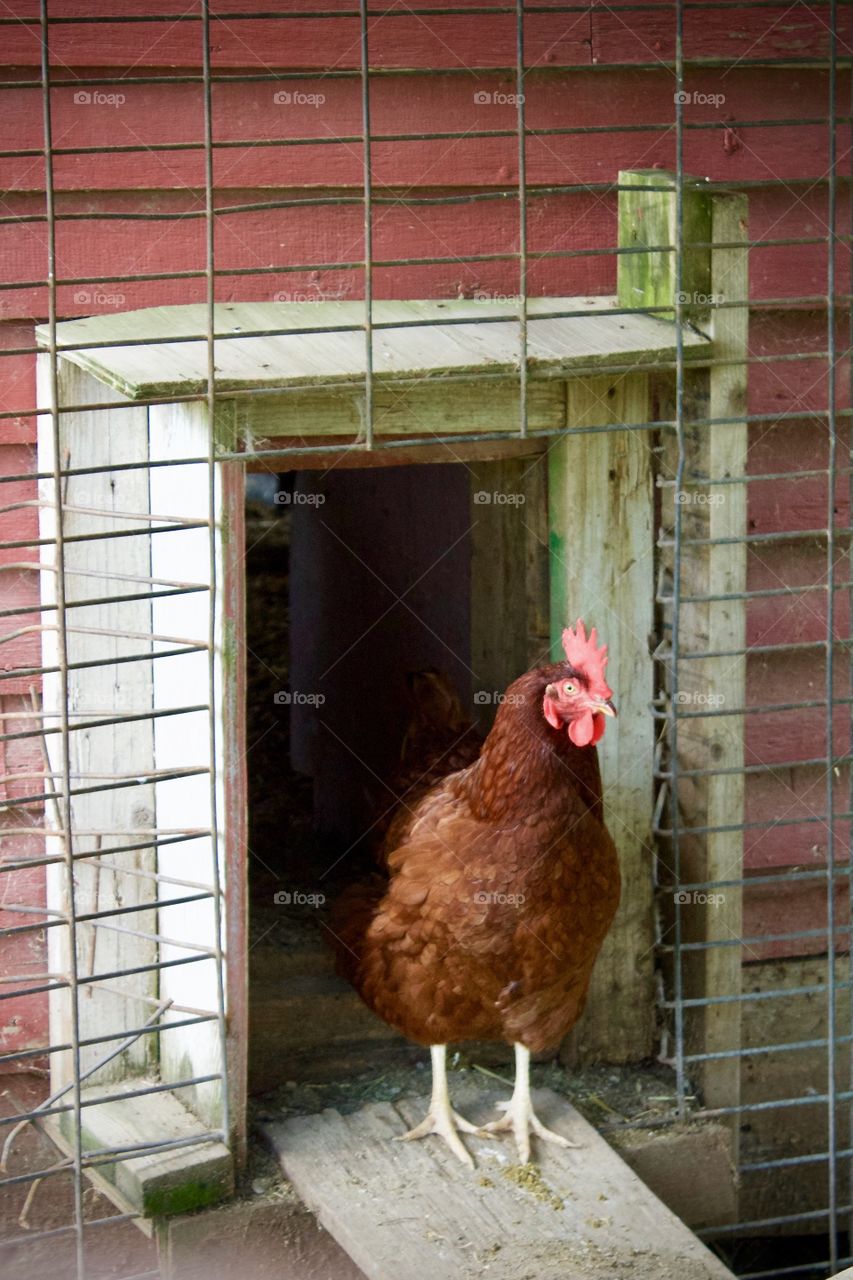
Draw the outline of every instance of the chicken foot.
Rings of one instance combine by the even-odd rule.
[[[545,1127],[535,1114],[530,1096],[529,1070],[530,1052],[523,1044],[515,1043],[516,1072],[513,1094],[510,1100],[497,1103],[498,1108],[506,1113],[502,1117],[483,1126],[488,1134],[511,1130],[515,1138],[520,1160],[524,1165],[530,1161],[530,1138],[531,1132],[543,1140],[565,1148],[578,1148],[580,1145]]]
[[[487,1137],[483,1129],[470,1123],[453,1110],[450,1103],[446,1071],[446,1045],[434,1045],[430,1047],[432,1069],[432,1093],[428,1114],[422,1122],[406,1133],[397,1137],[396,1141],[410,1141],[432,1134],[440,1136],[459,1159],[473,1168],[473,1159],[461,1141],[459,1131]]]

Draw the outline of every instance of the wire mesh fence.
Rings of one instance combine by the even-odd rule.
[[[229,792],[224,742],[243,727],[232,699],[227,476],[246,466],[276,471],[421,448],[458,463],[467,446],[527,440],[548,454],[568,439],[640,437],[654,477],[652,637],[606,604],[609,625],[650,656],[648,824],[655,844],[656,1055],[674,1068],[674,1116],[716,1119],[728,1129],[740,1179],[737,1218],[704,1231],[742,1276],[826,1276],[850,1261],[851,1192],[850,743],[850,112],[851,5],[555,4],[292,8],[141,5],[85,16],[44,0],[0,16],[9,45],[2,85],[13,134],[0,159],[10,175],[0,223],[10,251],[0,296],[8,392],[0,413],[2,557],[0,708],[2,989],[13,1032],[0,1059],[4,1075],[38,1073],[44,1089],[2,1115],[1,1189],[18,1224],[4,1244],[23,1265],[34,1250],[73,1247],[74,1274],[92,1275],[99,1231],[163,1211],[135,1182],[138,1156],[210,1147],[209,1196],[220,1195],[241,1142],[242,1080],[234,995],[246,973],[229,829],[243,799]],[[652,393],[638,422],[545,417],[540,388],[603,372],[617,386],[650,369]],[[546,349],[575,322],[594,323],[602,307],[622,327],[649,317],[672,333],[653,361]],[[768,1270],[731,1242],[782,1233],[821,1242],[803,1261]],[[294,353],[322,336],[317,361],[239,379],[246,343]],[[347,429],[307,429],[296,396],[351,397]],[[107,1104],[144,1098],[145,1137],[120,1138]],[[468,427],[474,399],[510,385],[509,417]],[[38,1229],[34,1207],[53,1181],[66,1186],[63,1223]],[[450,428],[418,410],[415,391],[459,396]],[[86,1207],[90,1176],[105,1179],[117,1213]],[[178,322],[134,318],[135,309],[194,304]],[[638,191],[647,234],[631,240],[622,212]],[[422,358],[440,338],[468,349],[467,361]],[[43,1158],[17,1158],[33,1126],[50,1139]],[[445,308],[399,313],[393,299],[438,299]],[[227,312],[236,299],[252,305],[238,326]],[[693,344],[710,334],[711,349],[697,363]]]

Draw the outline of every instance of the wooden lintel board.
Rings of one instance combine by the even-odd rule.
[[[320,301],[292,303],[226,303],[215,307],[215,338],[215,343],[216,389],[222,391],[252,388],[349,384],[365,379],[366,333],[339,327],[363,325],[365,305],[358,302]],[[463,374],[517,375],[520,353],[517,308],[501,301],[450,299],[433,301],[377,301],[373,307],[373,324],[398,325],[373,332],[373,370],[378,381],[416,380]],[[206,310],[202,304],[161,307],[65,322],[57,326],[58,349],[84,344],[64,356],[132,400],[202,393],[207,383]],[[534,298],[529,300],[528,365],[531,377],[559,377],[574,370],[662,364],[675,359],[676,337],[673,325],[651,316],[612,314],[614,299]],[[708,357],[710,341],[698,332],[684,331],[684,350],[686,358]],[[553,319],[541,317],[564,311],[585,311],[583,316]],[[36,328],[37,340],[46,346],[51,338],[46,325]],[[274,336],[237,337],[233,336],[282,329]],[[173,340],[199,334],[196,341]],[[308,329],[320,332],[286,332]]]
[[[583,1145],[581,1149],[566,1151],[534,1141],[540,1179],[533,1187],[522,1185],[530,1167],[519,1166],[511,1140],[465,1137],[477,1168],[463,1166],[436,1137],[403,1144],[392,1139],[425,1115],[426,1098],[372,1104],[346,1117],[333,1110],[263,1125],[262,1132],[296,1191],[370,1280],[476,1280],[515,1280],[524,1275],[541,1280],[606,1280],[623,1275],[634,1280],[732,1280],[732,1273],[665,1207],[580,1114],[550,1090],[534,1091],[535,1106],[544,1123]],[[482,1095],[462,1111],[476,1123],[493,1117],[498,1095]]]
[[[540,437],[519,439],[467,441],[455,442],[450,446],[443,444],[407,444],[399,447],[368,450],[358,446],[354,436],[338,442],[340,448],[332,450],[324,449],[328,442],[323,438],[278,437],[255,443],[258,449],[305,449],[312,444],[318,445],[318,451],[283,454],[275,459],[275,469],[281,472],[305,469],[320,470],[357,469],[418,464],[445,464],[449,462],[475,463],[519,458],[531,461],[547,453],[547,441]],[[270,473],[270,460],[263,456],[256,456],[246,461],[245,468],[248,473]]]

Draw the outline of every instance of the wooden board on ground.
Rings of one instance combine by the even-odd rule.
[[[134,1211],[146,1219],[207,1206],[227,1196],[232,1190],[232,1159],[228,1148],[220,1141],[204,1139],[205,1128],[169,1091],[126,1097],[126,1083],[83,1089],[82,1131],[84,1154],[111,1148],[127,1151],[139,1146],[172,1140],[185,1144],[171,1149],[150,1151],[119,1161],[109,1161],[92,1169],[93,1180],[120,1208]],[[47,1131],[60,1148],[70,1155],[73,1149],[73,1113],[68,1111],[44,1123]],[[136,1088],[154,1087],[154,1082],[138,1077]]]
[[[519,1165],[510,1140],[464,1139],[478,1164],[474,1171],[461,1164],[436,1137],[405,1145],[391,1140],[425,1115],[427,1099],[372,1104],[347,1117],[333,1110],[262,1126],[287,1177],[321,1222],[371,1280],[470,1280],[487,1274],[491,1280],[513,1280],[522,1275],[535,1275],[538,1280],[581,1280],[625,1275],[633,1280],[732,1280],[732,1273],[666,1208],[583,1118],[553,1091],[539,1090],[533,1096],[543,1122],[581,1144],[583,1149],[564,1151],[536,1142],[537,1167]],[[496,1096],[481,1095],[463,1110],[479,1123],[494,1115]]]

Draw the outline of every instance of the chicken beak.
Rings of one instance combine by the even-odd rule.
[[[614,703],[609,700],[596,700],[594,708],[594,712],[600,713],[612,718],[617,718],[617,712]]]

